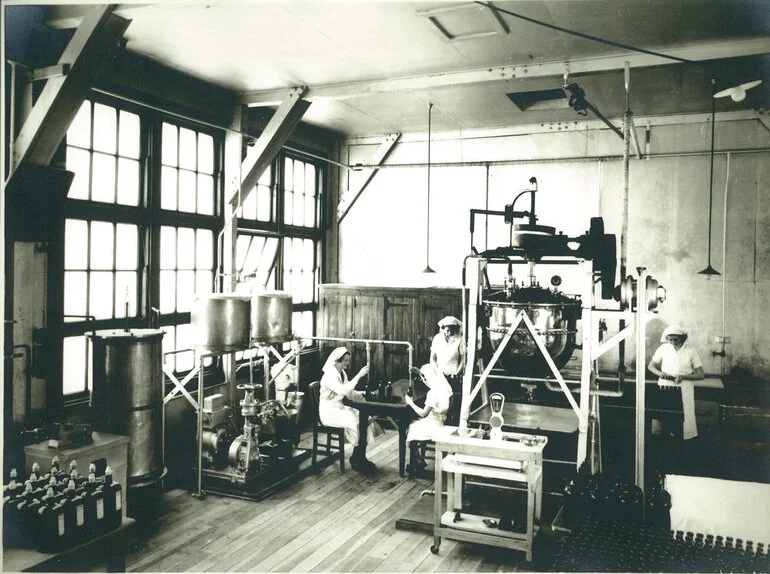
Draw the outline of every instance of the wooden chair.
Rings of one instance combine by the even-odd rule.
[[[340,467],[342,473],[345,469],[345,455],[344,451],[345,437],[344,428],[338,427],[327,426],[321,423],[319,414],[320,392],[320,381],[314,381],[309,385],[308,394],[310,401],[311,411],[313,414],[313,433],[312,464],[315,469],[318,453],[323,454],[328,457],[339,453]],[[323,442],[319,442],[319,435],[326,440]]]

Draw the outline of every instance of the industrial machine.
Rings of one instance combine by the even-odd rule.
[[[566,434],[578,430],[577,467],[590,455],[592,468],[600,468],[598,398],[601,394],[622,394],[624,341],[632,335],[636,337],[636,365],[645,365],[644,330],[658,304],[665,300],[665,290],[639,267],[637,278],[627,275],[616,285],[617,263],[616,236],[605,233],[602,218],[592,218],[587,232],[573,238],[538,222],[536,213],[537,179],[532,177],[528,188],[520,192],[503,211],[472,209],[470,213],[471,255],[465,258],[463,272],[464,318],[468,355],[464,377],[460,427],[466,427],[469,420],[485,424],[492,418],[498,423],[505,407],[505,422],[511,426],[542,429],[545,417],[556,431],[563,421]],[[489,381],[497,392],[512,387],[511,380],[519,383],[529,398],[536,387],[561,392],[574,413],[570,418],[566,409],[539,412],[536,405],[517,405],[508,392],[508,403],[495,397],[494,409],[490,410]],[[475,218],[479,216],[502,217],[509,228],[509,244],[479,252],[474,245]],[[577,293],[568,294],[558,290],[563,281],[559,275],[552,275],[548,288],[537,282],[536,267],[540,265],[571,265],[579,269]],[[598,361],[609,349],[619,345],[619,363],[616,389],[601,389]],[[490,283],[490,268],[503,265],[505,271],[502,286]],[[565,376],[563,372],[576,349],[580,349],[580,368]],[[644,371],[637,368],[637,400],[644,406]],[[530,198],[530,210],[516,210],[516,202],[527,194]],[[618,324],[615,333],[609,323]]]

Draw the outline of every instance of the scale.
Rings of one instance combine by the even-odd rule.
[[[500,393],[496,392],[489,395],[490,407],[492,414],[489,419],[490,431],[490,440],[503,440],[503,433],[502,429],[504,422],[502,414],[503,408],[505,401],[505,396]]]

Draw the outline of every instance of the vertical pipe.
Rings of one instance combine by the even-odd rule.
[[[264,400],[267,401],[269,400],[269,381],[270,375],[269,352],[267,347],[260,347],[263,355],[263,363],[264,385]]]
[[[721,323],[721,376],[724,377],[726,368],[726,349],[725,344],[726,330],[726,276],[727,272],[726,245],[727,223],[728,197],[731,154],[728,152],[726,156],[726,168],[724,192],[723,221],[722,254],[722,264],[723,266],[722,279]]]
[[[646,305],[646,283],[647,275],[640,266],[636,290],[637,307],[635,320],[636,350],[636,407],[635,411],[636,421],[635,484],[644,492],[644,472],[645,424],[645,401],[646,347],[645,331],[647,310]]]
[[[485,210],[489,211],[489,175],[490,167],[488,163],[485,167]],[[484,249],[487,250],[489,249],[488,241],[489,221],[489,215],[488,212],[485,216],[485,236]]]
[[[197,412],[197,489],[194,495],[198,497],[202,497],[202,419],[203,392],[204,382],[204,356],[202,353],[199,358],[200,361],[198,377]]]
[[[431,183],[430,179],[431,165],[431,115],[433,103],[429,103],[428,124],[427,176],[427,204],[426,209],[427,213],[426,224],[426,267],[424,272],[431,272],[433,271],[430,266],[430,201]]]

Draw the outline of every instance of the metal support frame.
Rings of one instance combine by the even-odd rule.
[[[523,322],[534,340],[578,418],[578,439],[576,463],[578,468],[591,454],[591,468],[593,473],[601,467],[598,413],[599,409],[599,397],[603,393],[592,388],[597,377],[596,361],[606,352],[631,336],[635,337],[637,350],[636,357],[637,364],[636,377],[637,392],[636,417],[636,485],[643,489],[644,459],[644,393],[646,357],[645,340],[647,323],[656,315],[645,307],[647,297],[644,291],[648,276],[640,269],[637,299],[640,303],[635,311],[599,309],[595,307],[593,275],[589,262],[584,262],[586,278],[581,319],[582,325],[582,354],[579,405],[575,400],[565,380],[555,365],[533,324],[524,310],[519,311],[503,339],[481,374],[473,375],[477,359],[476,354],[480,346],[477,308],[482,304],[482,279],[487,260],[480,257],[468,257],[466,267],[467,287],[469,291],[467,314],[467,361],[463,382],[460,427],[466,429],[472,402],[484,387],[487,379],[496,377],[490,373],[516,329]],[[624,319],[628,323],[617,333],[605,341],[600,341],[599,321],[608,318]],[[473,381],[475,376],[479,377],[475,387]],[[589,454],[589,433],[592,448]]]
[[[354,204],[378,172],[378,168],[372,168],[370,172],[360,186],[358,190],[352,193],[346,193],[340,199],[337,209],[338,214],[337,223],[341,223]],[[387,135],[384,140],[372,157],[371,163],[378,166],[382,165],[394,147],[401,135],[401,133]]]
[[[310,105],[309,101],[302,98],[308,88],[295,88],[289,92],[273,115],[254,146],[247,154],[243,162],[242,180],[237,192],[233,193],[229,198],[229,204],[243,203],[256,185],[260,177],[269,166]]]
[[[67,75],[49,78],[20,130],[14,146],[14,153],[11,159],[11,177],[18,166],[25,161],[45,166],[50,162],[65,134],[92,86],[100,70],[108,60],[130,22],[113,14],[114,5],[95,6],[87,13],[57,62],[61,70],[68,66]]]

